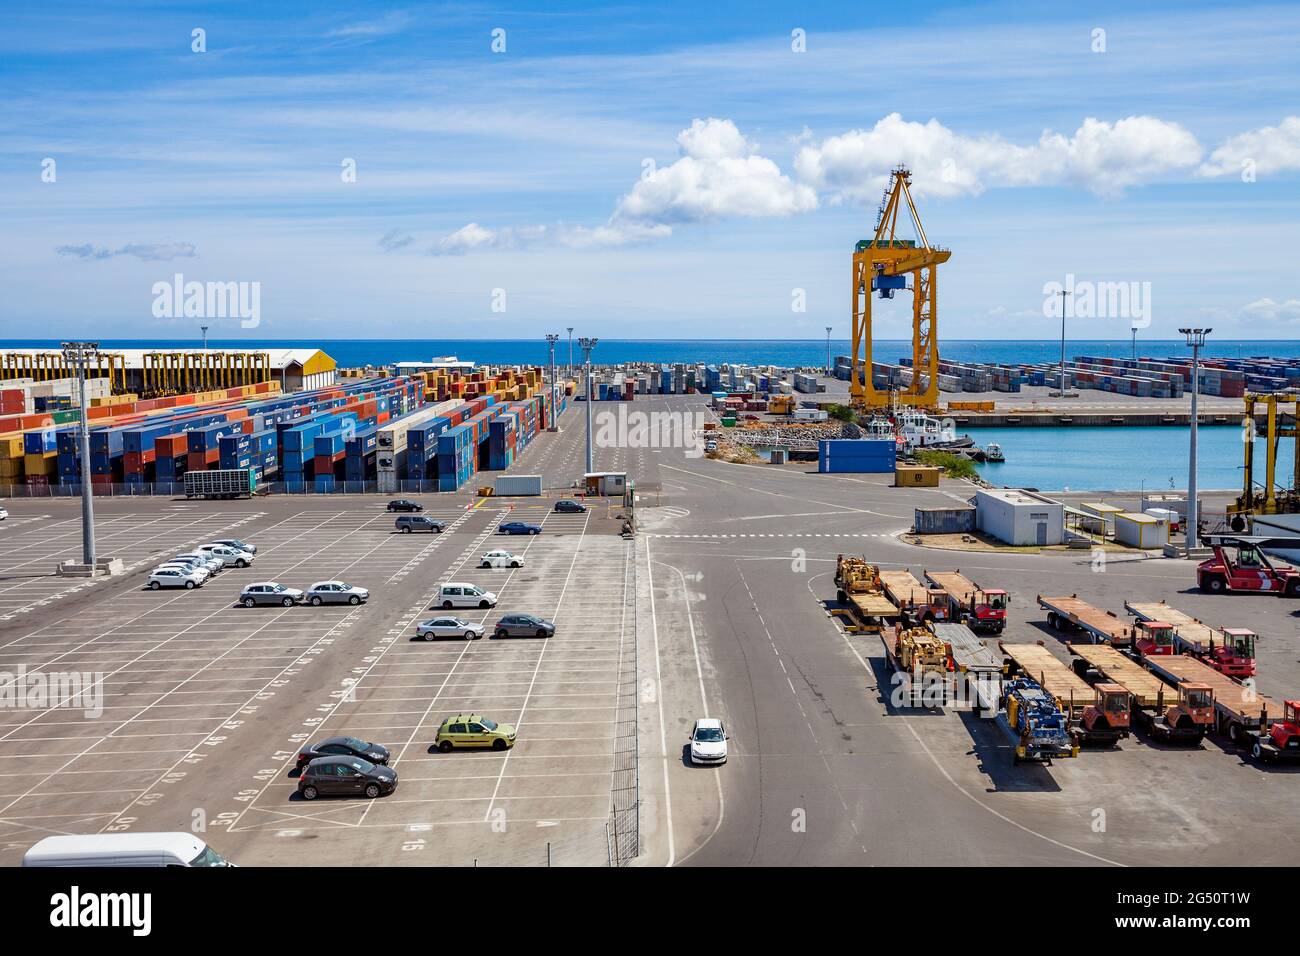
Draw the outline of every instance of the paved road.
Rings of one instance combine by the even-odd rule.
[[[739,466],[676,455],[656,455],[653,466],[663,490],[657,506],[643,508],[638,550],[642,589],[642,679],[661,680],[662,694],[653,707],[643,707],[642,762],[648,862],[706,864],[985,864],[1296,863],[1300,856],[1284,821],[1300,808],[1292,769],[1265,770],[1211,740],[1192,752],[1131,738],[1117,752],[1089,752],[1049,768],[1013,767],[1008,740],[988,721],[952,711],[896,711],[887,704],[888,681],[878,638],[844,634],[826,612],[837,552],[863,553],[886,567],[953,569],[1013,592],[1007,640],[1041,640],[1063,659],[1069,655],[1034,602],[1036,593],[1075,593],[1123,615],[1123,599],[1164,599],[1215,624],[1254,626],[1262,638],[1260,688],[1275,697],[1294,695],[1300,684],[1292,606],[1274,598],[1209,598],[1190,589],[1192,570],[1185,562],[1112,558],[1098,574],[1088,554],[964,554],[917,548],[893,536],[911,524],[913,507],[970,496],[963,484],[927,490],[894,489],[876,478],[809,475],[801,467]],[[682,753],[691,720],[703,714],[722,717],[732,737],[730,765],[720,769],[688,767]],[[1243,823],[1239,811],[1243,792],[1265,801],[1271,811]]]

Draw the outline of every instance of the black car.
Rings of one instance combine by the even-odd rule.
[[[554,508],[554,512],[561,513],[581,513],[587,511],[587,507],[583,504],[574,500],[568,499],[563,499],[555,502]]]
[[[441,533],[446,527],[446,523],[424,515],[401,515],[395,519],[395,530],[404,533],[420,532]]]
[[[420,512],[424,510],[423,506],[416,502],[405,499],[398,499],[388,502],[387,509],[388,512]]]
[[[336,736],[302,747],[297,757],[297,766],[300,771],[314,759],[329,756],[356,757],[375,764],[386,765],[390,757],[390,751],[382,745],[346,736]]]
[[[502,616],[494,627],[494,636],[499,639],[510,637],[528,637],[549,638],[555,634],[555,625],[552,621],[529,614],[523,613],[513,613]]]
[[[517,535],[523,534],[528,535],[535,535],[540,533],[542,529],[539,525],[518,521],[511,521],[500,524],[498,528],[498,533],[504,534]]]
[[[355,757],[321,757],[312,761],[303,771],[298,780],[297,791],[304,800],[313,800],[319,796],[363,796],[373,799],[393,792],[396,788],[398,780],[396,772],[389,767],[376,765],[367,760]]]

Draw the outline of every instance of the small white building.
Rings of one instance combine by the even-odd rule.
[[[1147,549],[1163,548],[1169,541],[1169,522],[1155,516],[1138,513],[1121,513],[1114,516],[1115,537],[1117,542],[1136,548]]]
[[[980,489],[976,494],[976,528],[1007,544],[1019,546],[1040,546],[1061,544],[1064,539],[1064,507],[1062,503],[1033,492],[1016,489]]]

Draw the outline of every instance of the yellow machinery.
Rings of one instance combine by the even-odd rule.
[[[882,583],[878,566],[867,562],[865,557],[838,555],[834,582],[837,588],[837,601],[845,607],[858,630],[880,631],[884,621],[896,617],[900,611],[885,593]]]
[[[858,241],[853,257],[850,397],[855,408],[883,407],[897,404],[929,407],[936,406],[938,391],[937,300],[937,266],[949,260],[952,253],[929,245],[910,192],[910,171],[901,165],[891,172],[891,182],[880,207],[874,239]],[[907,274],[912,276],[913,312],[913,360],[911,385],[896,394],[877,391],[872,381],[872,293],[891,299],[895,291],[908,291]],[[898,238],[899,216],[905,204],[917,236],[915,240]],[[922,377],[928,377],[928,386],[922,387]]]
[[[784,414],[788,415],[793,413],[795,405],[795,401],[794,396],[778,394],[769,396],[768,405],[768,413],[776,415]]]
[[[922,626],[904,629],[901,625],[896,625],[894,647],[892,653],[896,667],[900,670],[915,672],[945,674],[948,670],[948,653],[947,646],[927,628]]]
[[[1242,494],[1228,509],[1231,527],[1238,532],[1245,530],[1247,517],[1252,514],[1300,513],[1300,441],[1297,437],[1300,405],[1295,397],[1271,394],[1246,394],[1245,399],[1245,416],[1242,427],[1247,433],[1243,442],[1244,456],[1244,473]],[[1279,489],[1275,481],[1279,438],[1294,438],[1295,458],[1291,488]],[[1264,436],[1264,478],[1261,489],[1255,489],[1255,451],[1257,426],[1255,420],[1256,405],[1264,405],[1266,412],[1266,426]],[[1292,405],[1293,424],[1289,426],[1279,424],[1279,405]]]
[[[0,381],[25,378],[41,381],[75,377],[76,369],[68,364],[60,351],[40,352],[0,352]],[[98,354],[95,364],[87,367],[87,378],[109,378],[112,392],[125,391],[125,358],[121,353],[103,352]]]

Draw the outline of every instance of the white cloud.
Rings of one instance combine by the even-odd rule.
[[[1285,118],[1277,127],[1263,127],[1230,137],[1214,150],[1200,169],[1201,174],[1208,176],[1221,176],[1241,173],[1246,162],[1253,162],[1256,174],[1265,175],[1300,168],[1300,117],[1292,116]]]
[[[665,225],[647,224],[613,221],[597,227],[573,226],[562,223],[549,227],[544,225],[490,229],[475,223],[471,223],[437,240],[429,252],[434,255],[457,255],[482,250],[519,249],[545,244],[555,245],[578,249],[621,246],[671,235],[671,228]]]
[[[1147,116],[1132,116],[1112,123],[1088,117],[1071,137],[1047,129],[1033,145],[1017,145],[994,135],[971,137],[954,132],[933,119],[926,123],[905,120],[896,112],[879,120],[871,130],[853,130],[800,149],[793,166],[800,179],[830,194],[832,202],[874,202],[879,198],[893,166],[902,163],[912,168],[915,193],[939,196],[976,195],[988,188],[1006,186],[1079,185],[1103,196],[1117,196],[1127,187],[1152,180],[1169,173],[1188,170],[1201,160],[1202,148],[1193,135],[1179,125]]]
[[[546,231],[545,227],[504,228],[495,230],[484,227],[476,222],[471,222],[437,241],[429,251],[433,255],[457,255],[485,249],[517,248],[542,238]]]
[[[1242,318],[1254,321],[1277,323],[1300,323],[1300,299],[1289,299],[1281,302],[1265,297],[1250,303],[1242,308]]]
[[[683,156],[668,166],[649,171],[617,204],[613,220],[666,224],[736,217],[779,217],[816,209],[819,201],[812,187],[796,183],[783,174],[775,162],[757,153],[757,147],[744,137],[732,121],[712,118],[705,120],[697,119],[676,138]]]

